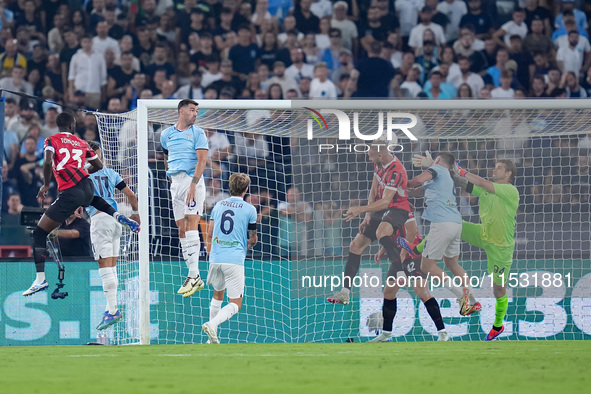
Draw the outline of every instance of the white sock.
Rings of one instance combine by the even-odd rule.
[[[199,262],[200,244],[199,231],[195,230],[186,231],[186,239],[187,263],[189,270],[188,277],[195,278],[199,276]]]
[[[188,268],[189,264],[188,263],[188,257],[186,249],[187,249],[186,242],[186,238],[180,238],[181,251],[182,251],[183,258]]]
[[[116,272],[116,268],[112,267],[106,267],[104,268],[99,268],[99,273],[101,277],[103,284],[103,290],[107,300],[107,304],[106,309],[110,314],[114,314],[117,310],[117,294],[118,280]]]
[[[40,284],[46,279],[45,276],[45,272],[37,272],[36,274],[36,278],[34,282],[35,285],[39,285]]]
[[[220,310],[221,308],[222,302],[221,300],[217,300],[213,298],[212,299],[210,305],[210,321],[214,319]]]
[[[446,282],[445,288],[446,288],[452,291],[452,293],[457,297],[455,298],[461,299],[464,295],[463,291],[463,287],[460,286],[460,287],[457,286],[452,283],[450,284]]]
[[[341,291],[346,294],[350,294],[350,289],[343,287]]]
[[[391,331],[387,331],[383,330],[382,333],[383,334],[387,336],[391,336],[392,334],[392,332]]]
[[[230,319],[233,315],[237,313],[239,309],[237,304],[230,302],[220,310],[214,318],[209,322],[213,327],[215,329],[222,323]]]
[[[117,211],[113,214],[113,218],[115,218],[117,220],[120,215],[122,214]]]

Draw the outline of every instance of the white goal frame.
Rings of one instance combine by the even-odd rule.
[[[557,99],[548,99],[496,100],[489,100],[199,100],[199,109],[274,110],[284,110],[301,109],[305,106],[319,110],[326,109],[363,111],[364,110],[404,110],[408,111],[429,110],[490,110],[581,109],[591,109],[591,100]],[[148,109],[176,109],[180,100],[148,100],[142,99],[137,101],[137,141],[138,179],[137,192],[139,203],[139,213],[142,218],[149,218],[148,119]],[[146,219],[146,229],[139,233],[139,344],[150,344],[150,296],[149,280],[150,276],[149,257],[149,230]]]

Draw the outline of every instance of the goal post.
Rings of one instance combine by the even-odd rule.
[[[381,287],[386,265],[374,265],[372,260],[379,247],[376,242],[364,252],[360,275],[379,276],[379,283],[355,288],[350,306],[326,304],[325,298],[333,292],[330,282],[317,286],[314,280],[342,276],[349,244],[358,231],[359,220],[347,224],[340,218],[349,205],[366,204],[374,167],[367,159],[366,146],[374,138],[386,138],[402,150],[396,152],[411,177],[420,173],[410,164],[413,153],[450,151],[471,171],[488,177],[491,163],[501,158],[519,160],[518,189],[523,193],[518,217],[517,242],[512,273],[533,275],[560,275],[563,287],[553,288],[519,282],[510,292],[508,339],[549,338],[590,338],[591,318],[577,311],[591,306],[591,282],[589,228],[589,184],[585,184],[584,159],[591,147],[591,100],[199,100],[197,127],[222,130],[236,149],[240,137],[264,140],[268,149],[266,165],[256,164],[252,176],[258,180],[253,204],[260,202],[262,234],[251,264],[247,263],[245,307],[231,322],[221,338],[240,342],[284,342],[366,340],[376,328],[382,301]],[[137,194],[142,227],[132,252],[121,256],[118,266],[124,273],[120,282],[125,289],[124,315],[129,317],[117,330],[118,343],[201,343],[200,323],[209,318],[208,288],[186,300],[173,293],[186,269],[174,240],[175,224],[167,207],[168,184],[162,182],[161,158],[157,153],[158,131],[176,123],[178,100],[138,100],[137,110],[122,114],[96,114],[107,165],[124,173],[124,179]],[[488,330],[494,314],[491,284],[485,281],[476,289],[485,307],[479,316],[461,319],[450,293],[443,289],[434,289],[433,294],[440,302],[445,322],[455,340],[480,340],[486,326]],[[394,325],[394,340],[432,340],[434,325],[410,289],[399,291],[399,310]],[[470,276],[483,276],[487,269],[484,253],[463,243],[460,261]],[[245,154],[234,152],[223,173],[243,169],[250,172],[259,152],[247,145]],[[477,201],[458,192],[458,207],[466,221],[478,222]],[[424,236],[428,226],[422,221],[423,201],[414,200],[420,232]],[[287,205],[302,207],[294,214],[284,210]],[[208,266],[201,258],[200,271],[204,275]],[[263,199],[273,206],[267,215]],[[536,299],[535,286],[542,292]]]

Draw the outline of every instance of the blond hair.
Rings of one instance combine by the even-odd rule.
[[[251,182],[250,178],[247,174],[241,173],[235,173],[230,176],[229,181],[229,191],[231,196],[241,196],[249,187]]]

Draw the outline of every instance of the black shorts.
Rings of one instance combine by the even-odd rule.
[[[59,192],[57,200],[54,201],[44,214],[54,221],[61,223],[74,213],[79,206],[86,207],[90,205],[94,196],[94,185],[91,179],[87,177],[74,186],[68,189]]]
[[[404,225],[409,218],[409,212],[398,208],[390,208],[386,210],[372,213],[369,225],[364,230],[362,234],[367,237],[373,242],[377,239],[376,233],[377,229],[381,222],[386,222],[392,225],[394,230],[393,234],[397,234],[397,229],[401,235],[403,232]]]

